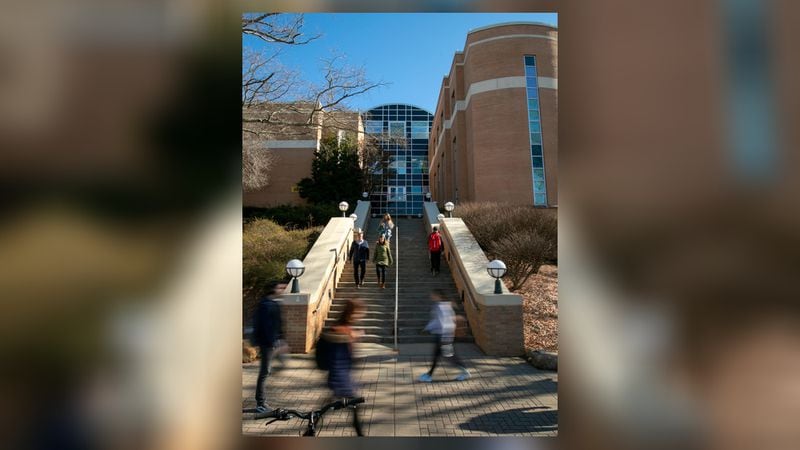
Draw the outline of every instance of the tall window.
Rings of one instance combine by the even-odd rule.
[[[367,133],[390,139],[379,139],[378,143],[383,153],[382,157],[387,166],[383,171],[373,171],[372,184],[370,195],[373,211],[379,213],[387,212],[395,216],[418,216],[423,213],[422,206],[425,192],[429,191],[428,172],[427,174],[429,133],[433,116],[428,112],[410,105],[396,104],[388,104],[371,109],[364,114],[365,128]]]
[[[532,167],[534,205],[539,206],[547,206],[547,201],[543,149],[543,145],[541,121],[539,102],[537,73],[535,56],[524,56],[526,80],[526,87],[528,110],[529,127]]]

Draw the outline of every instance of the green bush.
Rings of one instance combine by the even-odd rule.
[[[326,225],[331,217],[337,217],[342,214],[338,209],[338,203],[334,204],[310,205],[282,205],[269,208],[243,207],[243,220],[246,224],[257,219],[269,219],[282,226],[289,229],[308,228]]]
[[[468,227],[481,247],[491,259],[501,259],[506,263],[508,270],[507,275],[512,283],[512,290],[517,289],[523,285],[531,275],[536,274],[542,264],[557,263],[557,215],[555,211],[521,205],[512,205],[503,203],[484,202],[459,204],[458,214]]]
[[[288,230],[276,223],[268,219],[253,219],[244,225],[243,234],[243,312],[246,324],[249,319],[260,296],[264,294],[263,286],[271,281],[286,280],[285,263],[292,259],[303,259],[321,232],[322,227]]]

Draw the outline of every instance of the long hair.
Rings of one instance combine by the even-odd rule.
[[[337,322],[338,325],[352,325],[353,321],[353,316],[364,308],[364,305],[362,301],[355,299],[351,299],[346,301],[345,307]]]

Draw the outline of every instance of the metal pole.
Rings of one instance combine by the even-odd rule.
[[[395,268],[396,277],[395,275],[395,297],[394,332],[394,347],[395,351],[398,351],[398,298],[399,286],[398,282],[399,278],[399,237],[398,228],[399,228],[396,224],[394,228],[395,232],[396,245]]]

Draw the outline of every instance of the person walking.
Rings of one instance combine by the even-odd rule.
[[[354,268],[354,281],[357,288],[363,286],[365,275],[367,261],[369,261],[369,249],[368,242],[363,237],[363,231],[358,231],[358,239],[353,241],[349,253],[349,259],[353,262]]]
[[[377,279],[381,289],[385,288],[386,269],[393,264],[393,259],[390,247],[388,242],[383,235],[379,235],[373,258],[373,262],[375,263]]]
[[[455,379],[459,381],[463,381],[470,378],[471,374],[455,352],[454,339],[456,325],[454,312],[450,302],[446,300],[444,292],[438,289],[432,293],[431,298],[434,303],[431,312],[431,320],[424,329],[437,337],[434,352],[432,364],[429,371],[419,376],[418,381],[425,382],[431,382],[433,373],[440,358],[444,357],[448,359],[462,371]]]
[[[254,320],[254,328],[251,340],[254,346],[260,347],[260,365],[255,394],[257,413],[264,413],[272,410],[266,400],[266,380],[271,373],[271,360],[283,338],[281,311],[280,306],[273,298],[284,290],[287,285],[281,282],[270,282],[266,287],[264,296],[259,303]]]
[[[437,226],[434,226],[431,233],[428,238],[428,247],[430,255],[431,268],[431,272],[434,276],[439,274],[440,270],[441,255],[444,249],[443,246],[443,241]]]
[[[346,301],[344,309],[336,323],[323,331],[316,351],[322,351],[328,373],[327,385],[335,397],[349,399],[353,398],[357,395],[356,388],[352,378],[353,360],[353,345],[362,334],[353,328],[353,324],[363,317],[364,305],[360,300],[355,299]],[[358,436],[363,436],[360,420],[357,407],[353,412],[353,425]]]
[[[384,213],[383,220],[379,223],[378,230],[379,235],[383,235],[388,243],[390,242],[392,234],[392,230],[394,229],[394,224],[391,217],[389,213]]]

